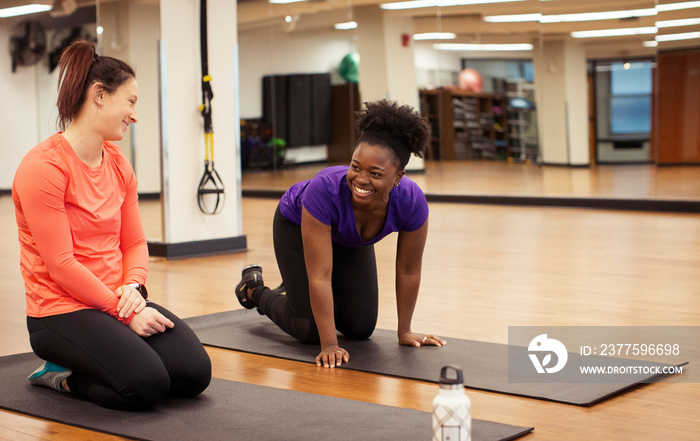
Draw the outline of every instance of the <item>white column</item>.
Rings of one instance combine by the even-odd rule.
[[[128,45],[129,49],[129,59],[136,72],[139,89],[139,98],[137,106],[137,113],[140,123],[134,126],[133,147],[136,172],[140,193],[160,193],[160,147],[158,88],[158,41],[160,37],[159,14],[160,5],[136,0],[131,0],[129,10],[129,21],[130,25]]]
[[[240,141],[237,128],[238,123],[235,86],[237,75],[237,28],[236,3],[228,0],[209,0],[207,5],[209,73],[214,96],[212,103],[215,166],[225,186],[225,203],[222,211],[215,215],[206,215],[199,210],[197,193],[199,181],[203,173],[205,156],[203,120],[198,108],[202,101],[201,94],[200,13],[198,1],[184,0],[169,0],[160,10],[161,34],[160,62],[162,162],[163,178],[164,243],[151,247],[160,254],[177,257],[235,251],[245,248],[240,211]]]
[[[550,41],[546,40],[535,46],[534,55],[537,112],[540,149],[543,164],[589,165],[588,99],[585,51],[582,44],[560,40]]]
[[[372,101],[384,98],[409,105],[419,111],[419,97],[416,79],[413,43],[411,37],[413,33],[413,24],[411,18],[391,17],[376,5],[355,8],[354,12],[358,27],[357,49],[360,56],[359,73],[359,85],[360,97],[363,102]],[[412,156],[406,170],[420,170],[424,168],[423,160]],[[404,44],[404,35],[408,36],[408,45]]]
[[[160,149],[157,52],[160,35],[159,17],[159,5],[136,1],[106,3],[101,6],[98,20],[104,31],[101,40],[102,55],[111,56],[126,61],[134,68],[139,89],[139,97],[136,109],[139,122],[130,126],[123,140],[117,142],[133,165],[137,176],[139,193],[160,193]]]

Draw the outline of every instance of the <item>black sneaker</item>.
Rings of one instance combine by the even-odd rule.
[[[243,268],[242,273],[242,279],[236,287],[236,291],[235,293],[240,303],[244,308],[249,309],[255,308],[256,306],[253,302],[247,295],[247,289],[253,289],[259,286],[263,286],[262,273],[262,267],[258,264],[252,264]]]

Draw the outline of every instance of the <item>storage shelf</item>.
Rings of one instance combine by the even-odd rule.
[[[433,130],[433,138],[426,159],[439,160],[448,160],[492,158],[506,159],[508,155],[508,137],[507,106],[508,100],[506,96],[486,93],[472,93],[454,89],[420,90],[421,112],[427,117]]]

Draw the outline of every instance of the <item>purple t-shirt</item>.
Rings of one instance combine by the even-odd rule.
[[[283,196],[280,202],[280,211],[285,218],[294,223],[301,225],[302,206],[314,217],[325,225],[331,225],[331,237],[333,241],[348,247],[358,247],[372,245],[391,233],[401,231],[414,231],[423,226],[428,216],[428,204],[422,191],[416,183],[404,175],[399,186],[391,189],[386,223],[381,233],[367,241],[362,240],[356,226],[351,191],[347,183],[346,176],[349,166],[335,166],[324,169],[311,179],[294,184]]]

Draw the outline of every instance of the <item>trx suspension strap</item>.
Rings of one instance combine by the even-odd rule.
[[[222,209],[225,196],[223,183],[214,167],[213,133],[211,103],[213,96],[211,85],[211,78],[208,74],[207,21],[206,0],[200,0],[200,38],[201,46],[202,94],[202,104],[199,108],[204,120],[205,152],[204,172],[199,184],[198,193],[198,204],[201,211],[206,214],[218,214]]]

